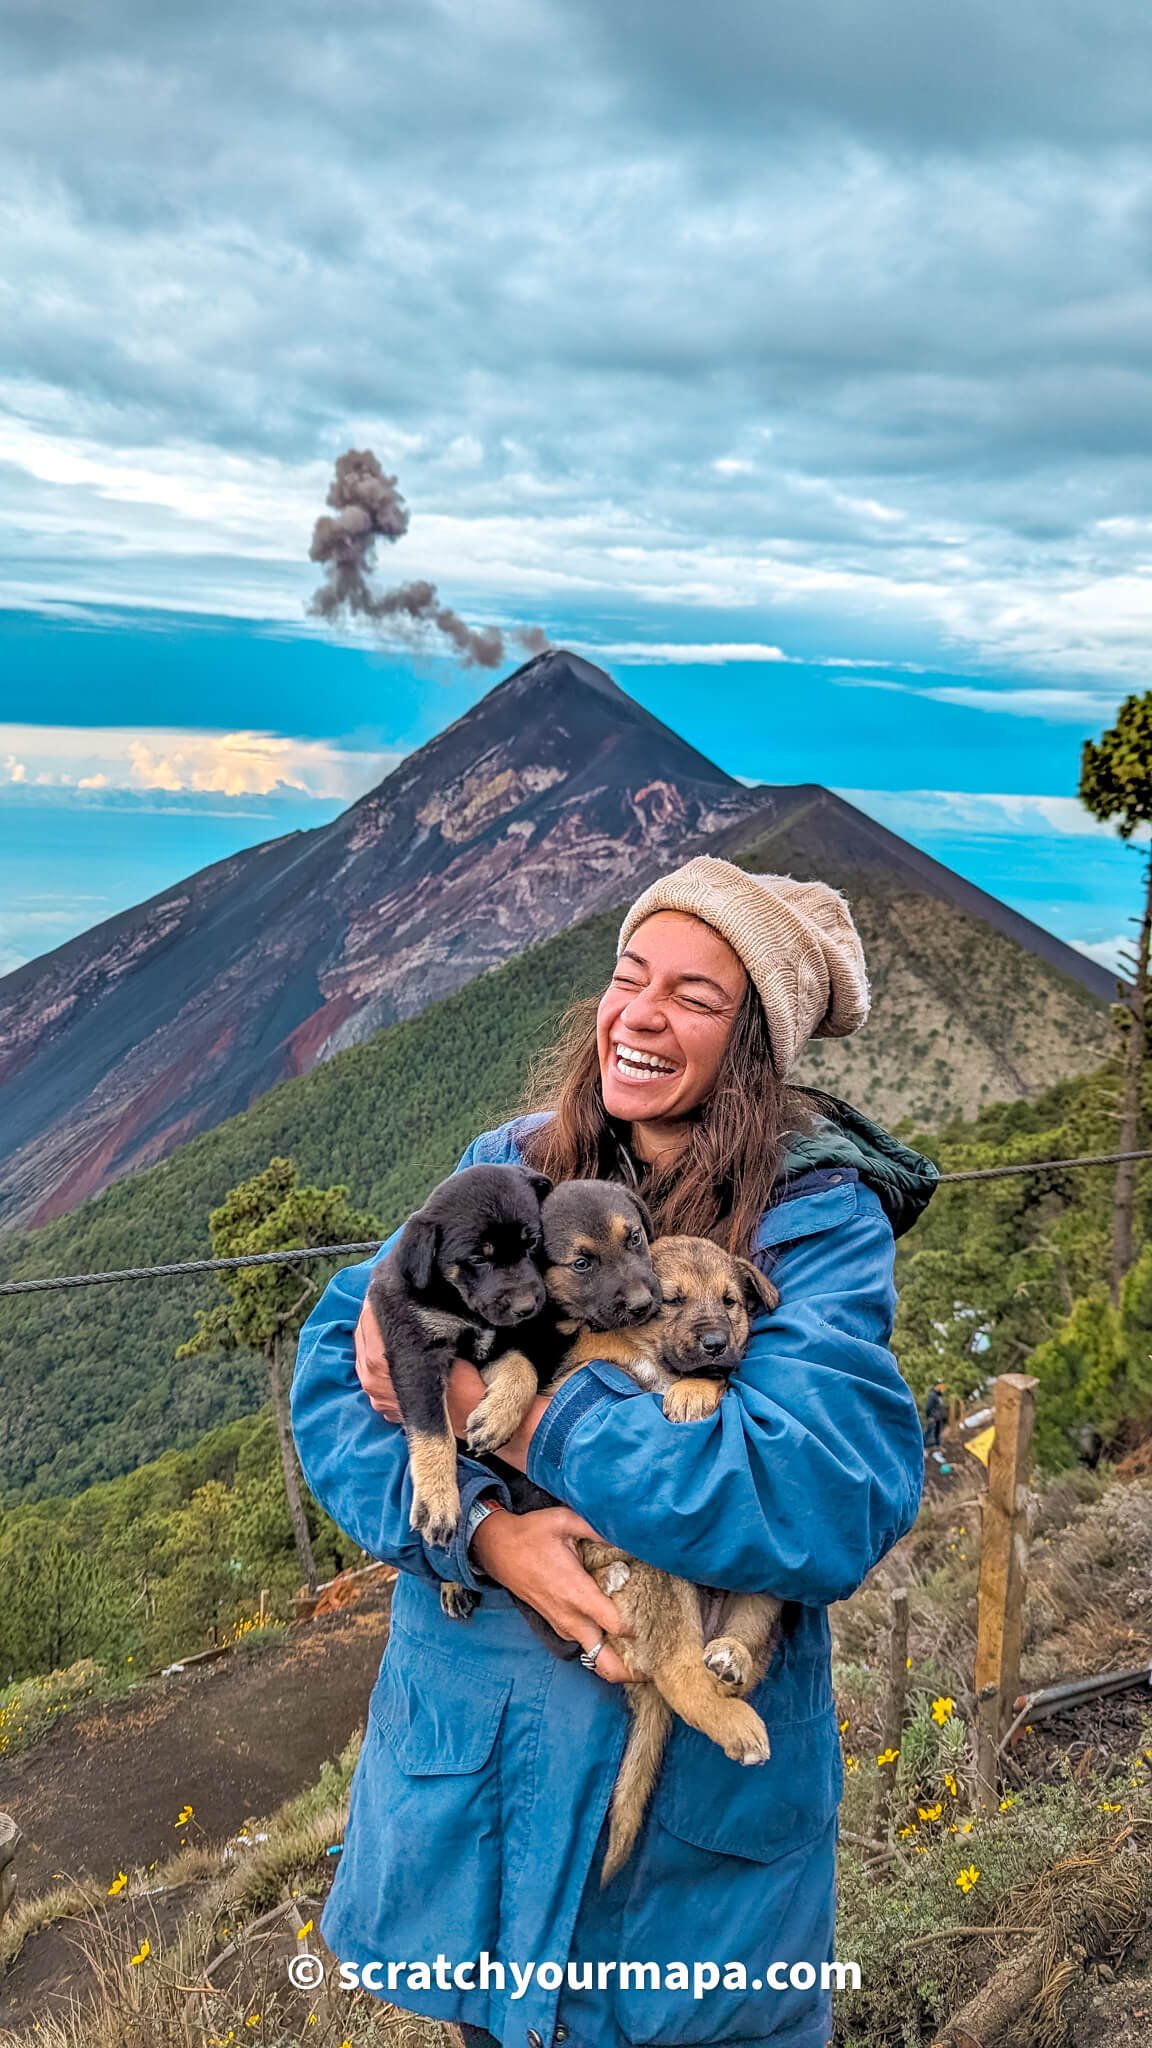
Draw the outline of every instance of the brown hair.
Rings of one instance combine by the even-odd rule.
[[[629,1146],[630,1124],[609,1116],[603,1101],[596,1038],[597,998],[576,1003],[566,1013],[555,1041],[533,1065],[521,1111],[549,1108],[554,1114],[519,1141],[524,1162],[555,1180],[575,1178],[634,1181],[650,1207],[658,1233],[707,1237],[746,1257],[779,1170],[787,1134],[810,1128],[814,1106],[810,1097],[781,1083],[773,1070],[766,1017],[759,997],[749,981],[730,1030],[713,1091],[688,1121],[688,1144],[670,1167],[657,1172],[634,1157]]]

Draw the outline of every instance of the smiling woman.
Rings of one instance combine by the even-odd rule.
[[[414,1530],[407,1448],[376,1323],[364,1303],[371,1265],[338,1275],[306,1327],[292,1396],[297,1444],[312,1491],[368,1551],[398,1565],[392,1627],[354,1783],[343,1855],[321,1929],[347,1965],[433,1955],[448,1958],[448,1978],[398,1974],[387,1981],[396,2003],[463,2024],[468,2042],[583,2048],[733,2043],[748,2048],[824,2048],[829,2032],[840,1746],[832,1699],[827,1604],[850,1593],[914,1518],[924,1464],[917,1408],[891,1357],[893,1238],[927,1203],[936,1169],[853,1110],[787,1084],[807,1037],[852,1032],[868,1012],[863,952],[846,903],[830,889],[701,857],[651,887],[625,918],[614,975],[597,1004],[580,1006],[536,1080],[530,1100],[547,1105],[473,1141],[459,1164],[529,1164],[555,1181],[594,1178],[638,1187],[661,1233],[709,1237],[770,1271],[780,1303],[754,1320],[750,1342],[714,1414],[683,1423],[607,1363],[593,1359],[540,1397],[500,1456],[559,1504],[515,1515],[498,1470],[460,1455],[461,1529],[451,1548],[437,1548]],[[749,1695],[771,1733],[771,1759],[747,1770],[695,1728],[676,1726],[646,1818],[628,1861],[602,1885],[608,1807],[628,1728],[620,1682],[636,1675],[603,1639],[629,1633],[578,1557],[577,1541],[592,1534],[694,1586],[775,1596],[788,1617],[765,1679]],[[446,1403],[458,1439],[486,1390],[474,1366],[456,1361]],[[515,1604],[532,1606],[585,1661],[552,1658]],[[439,1586],[448,1579],[480,1596],[466,1626],[444,1616]],[[708,1998],[690,1996],[687,1972],[703,1972]],[[476,1957],[498,1964],[478,1982]]]

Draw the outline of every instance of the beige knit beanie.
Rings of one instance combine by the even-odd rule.
[[[641,922],[658,911],[669,910],[696,916],[716,930],[739,956],[760,996],[766,1014],[775,1070],[782,1079],[792,1070],[809,1036],[843,1037],[860,1028],[869,1013],[869,993],[863,949],[846,899],[822,881],[797,881],[787,875],[750,874],[725,860],[705,855],[693,859],[647,888],[627,913],[619,935],[618,955]]]

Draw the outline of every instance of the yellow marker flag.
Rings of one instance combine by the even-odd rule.
[[[995,1426],[991,1425],[967,1442],[964,1448],[987,1467],[990,1453],[995,1437]]]

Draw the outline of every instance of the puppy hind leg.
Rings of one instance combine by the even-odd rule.
[[[513,1436],[525,1419],[538,1390],[538,1378],[535,1368],[523,1353],[512,1349],[480,1369],[488,1390],[469,1418],[466,1428],[466,1441],[469,1452],[478,1457],[497,1451]]]
[[[723,1603],[716,1631],[704,1647],[704,1664],[725,1691],[734,1697],[742,1697],[764,1677],[778,1637],[781,1603],[772,1596],[759,1594],[731,1594]]]
[[[480,1595],[464,1585],[454,1582],[444,1581],[440,1586],[440,1602],[443,1613],[451,1619],[468,1621],[479,1603]]]
[[[704,1662],[699,1603],[696,1587],[662,1573],[652,1573],[659,1586],[652,1588],[655,1619],[645,1646],[651,1679],[674,1713],[718,1744],[730,1758],[745,1765],[767,1761],[771,1750],[767,1732],[759,1715],[742,1701],[729,1697]]]

